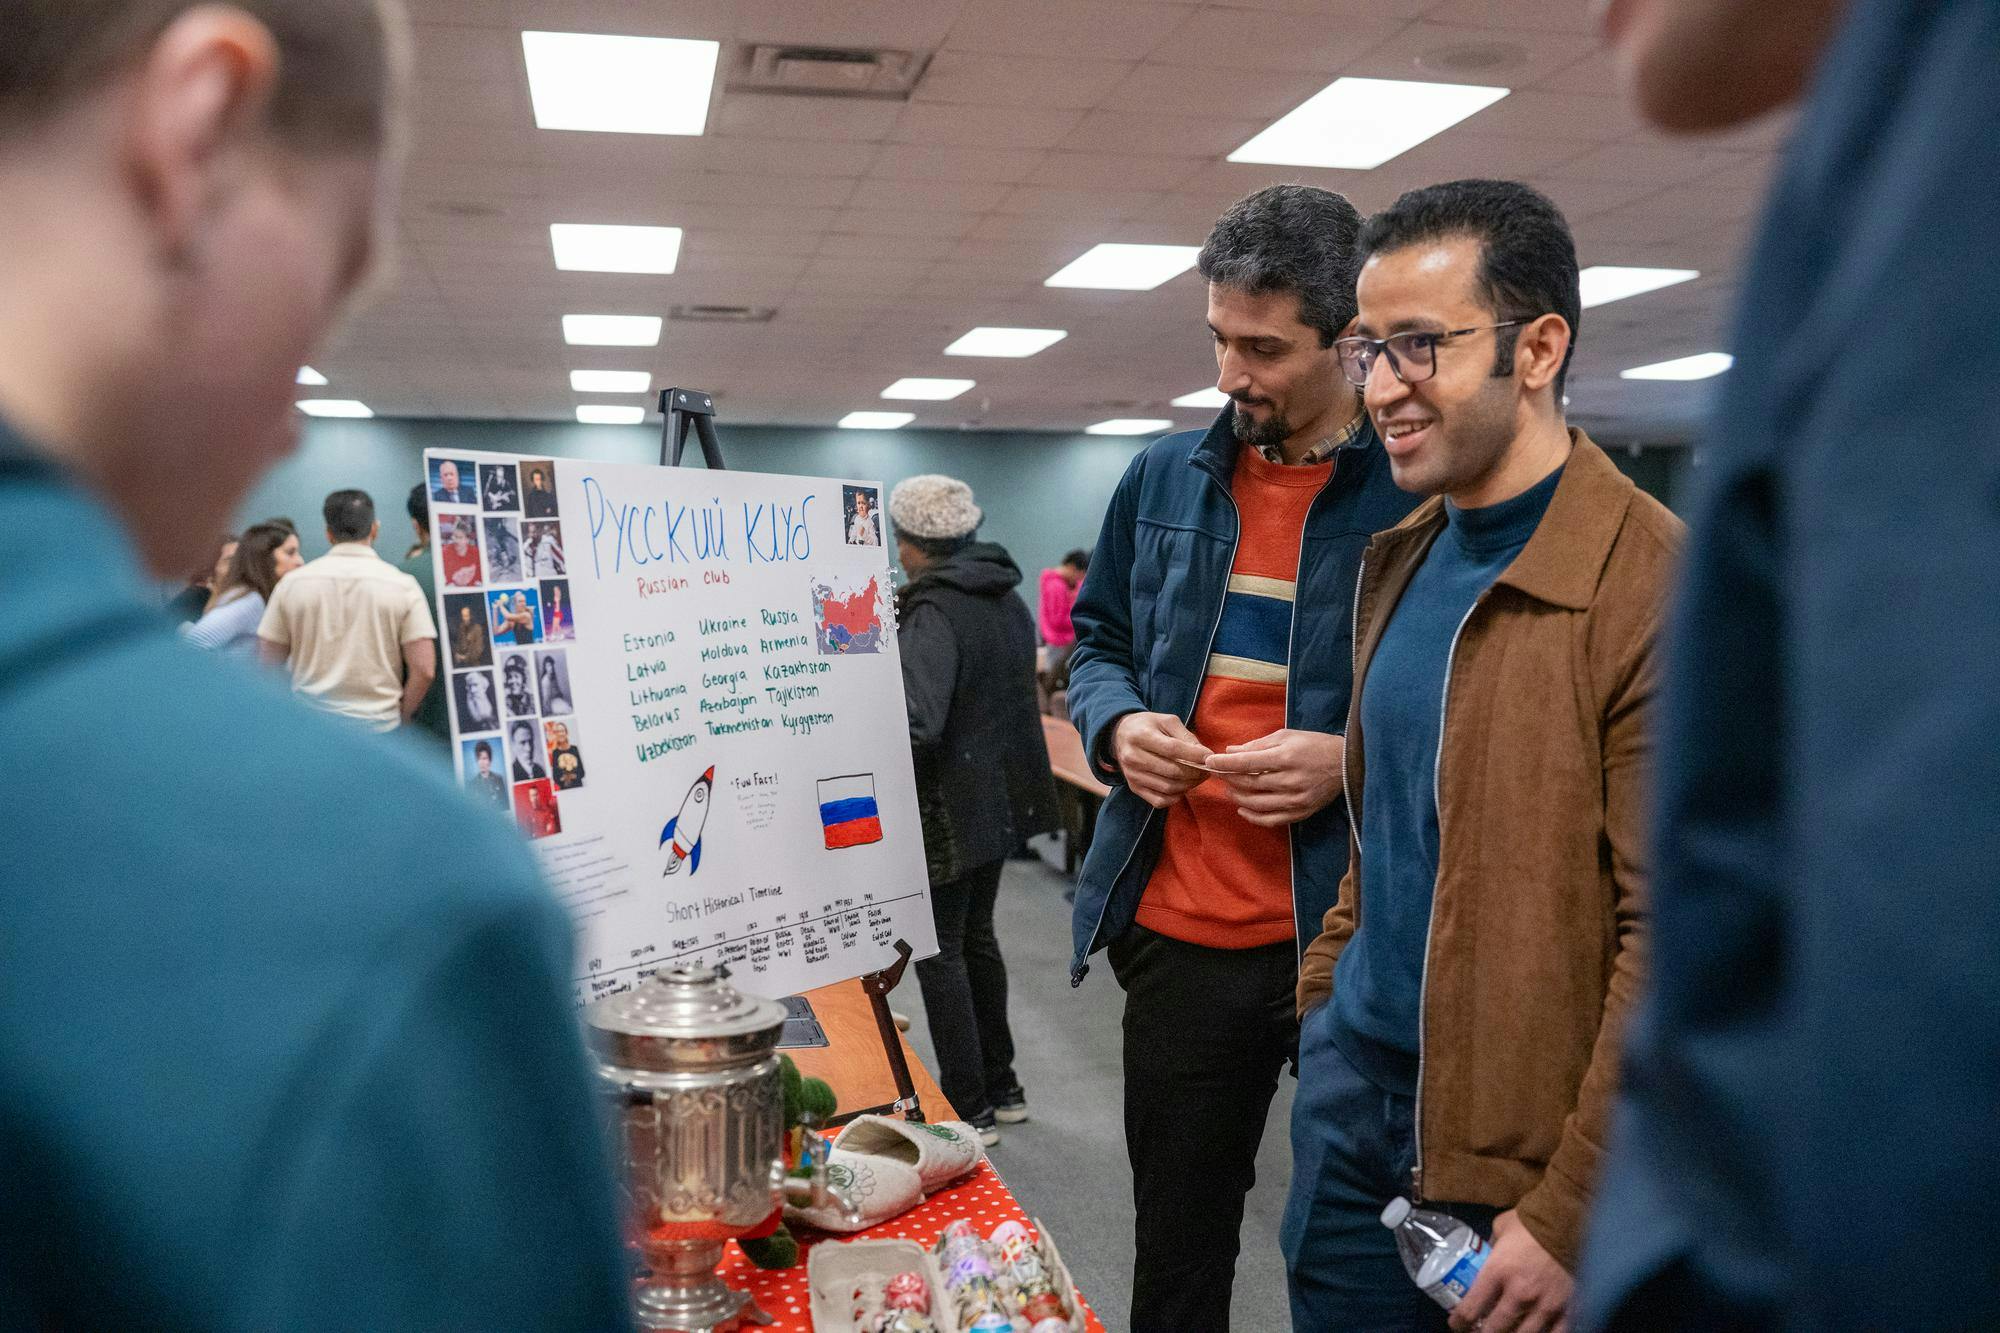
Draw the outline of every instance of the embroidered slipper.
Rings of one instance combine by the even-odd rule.
[[[962,1121],[921,1124],[879,1115],[859,1116],[842,1131],[835,1143],[835,1150],[893,1160],[909,1165],[919,1173],[924,1193],[932,1193],[976,1168],[984,1155],[976,1129]]]
[[[824,1231],[846,1233],[860,1231],[910,1211],[923,1201],[925,1191],[920,1176],[914,1166],[893,1158],[847,1153],[835,1148],[827,1159],[827,1181],[857,1210],[852,1215],[837,1201],[830,1199],[824,1206],[785,1206],[786,1219],[800,1221]]]

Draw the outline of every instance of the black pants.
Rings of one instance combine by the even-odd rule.
[[[962,1119],[977,1120],[990,1115],[995,1102],[1019,1090],[1013,1069],[1015,1050],[1007,1018],[1007,977],[994,926],[994,911],[1004,860],[974,869],[961,879],[932,885],[930,890],[940,954],[915,964],[937,1058],[939,1087]]]
[[[1220,950],[1189,944],[1135,926],[1109,948],[1111,965],[1127,996],[1124,1017],[1125,1128],[1134,1181],[1136,1255],[1131,1310],[1132,1333],[1219,1333],[1227,1327],[1245,1197],[1255,1182],[1255,1158],[1279,1075],[1296,1050],[1296,946],[1291,940],[1244,950]]]

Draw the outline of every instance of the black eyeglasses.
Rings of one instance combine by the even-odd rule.
[[[1531,321],[1523,317],[1492,325],[1467,328],[1439,333],[1420,331],[1399,333],[1383,339],[1352,337],[1337,340],[1334,345],[1345,377],[1356,387],[1365,387],[1378,355],[1386,351],[1393,374],[1405,384],[1416,384],[1427,380],[1435,375],[1437,347],[1447,341],[1474,333],[1516,327]]]

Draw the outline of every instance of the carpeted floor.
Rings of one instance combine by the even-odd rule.
[[[1062,895],[1067,882],[1061,874],[1038,863],[1015,861],[1007,865],[995,920],[1011,978],[1010,1017],[1018,1049],[1017,1070],[1028,1092],[1032,1121],[1005,1127],[991,1159],[1027,1211],[1048,1226],[1075,1278],[1112,1333],[1126,1331],[1133,1246],[1130,1180],[1123,1143],[1119,1026],[1123,997],[1101,956],[1080,988],[1069,986],[1070,910]],[[1289,1329],[1283,1265],[1277,1241],[1290,1165],[1287,1125],[1294,1081],[1285,1075],[1266,1130],[1255,1189],[1249,1199],[1234,1292],[1232,1328],[1238,1333]],[[891,997],[894,1007],[912,1018],[911,1042],[929,1063],[934,1059],[919,990],[912,975]]]

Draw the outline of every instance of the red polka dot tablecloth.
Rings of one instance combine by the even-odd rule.
[[[988,1162],[982,1161],[978,1169],[959,1183],[934,1194],[912,1211],[849,1237],[831,1237],[812,1231],[795,1232],[801,1244],[800,1262],[791,1269],[762,1271],[750,1263],[733,1241],[728,1245],[718,1270],[730,1286],[753,1294],[762,1308],[775,1318],[777,1333],[808,1333],[811,1328],[806,1254],[814,1244],[851,1239],[905,1239],[929,1247],[949,1222],[968,1217],[982,1234],[989,1234],[1006,1220],[1033,1224]],[[1103,1327],[1085,1301],[1085,1320],[1092,1333],[1104,1333]],[[1063,1237],[1055,1236],[1058,1249]]]

